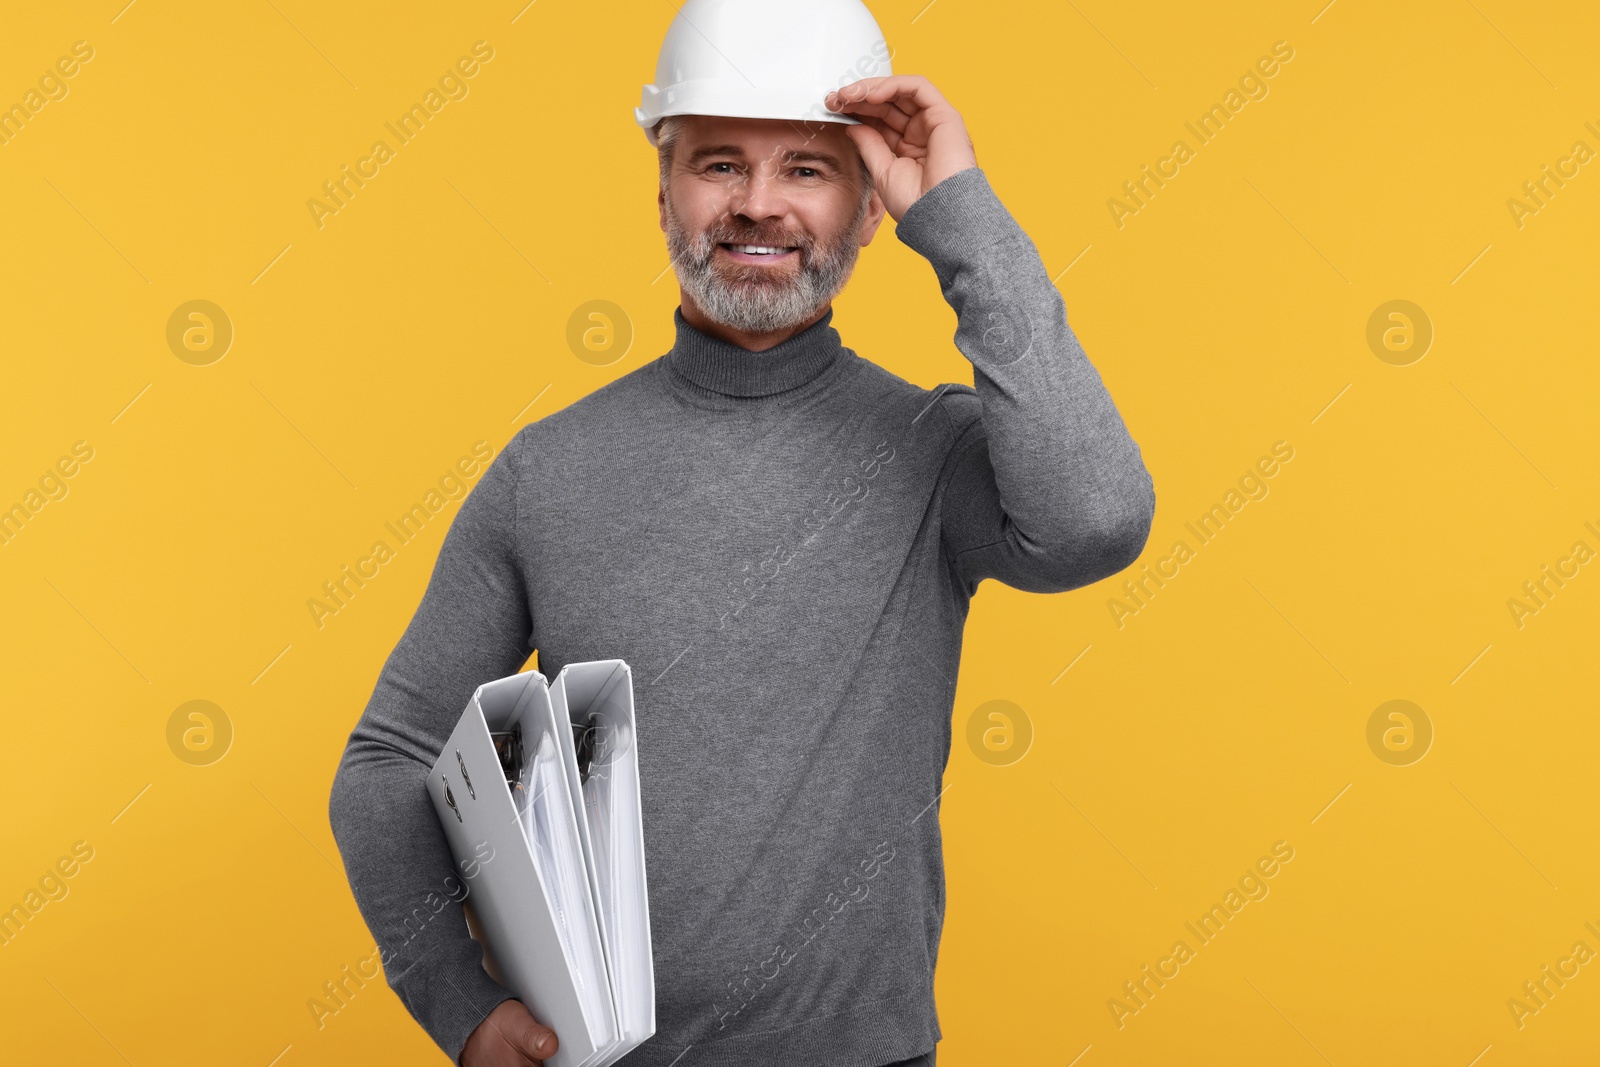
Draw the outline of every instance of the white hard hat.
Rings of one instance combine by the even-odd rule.
[[[668,29],[658,61],[654,84],[645,84],[635,118],[652,145],[657,145],[656,126],[664,117],[686,114],[819,121],[858,125],[859,119],[826,110],[823,100],[829,92],[862,78],[891,75],[890,52],[875,19],[861,0],[686,0]]]

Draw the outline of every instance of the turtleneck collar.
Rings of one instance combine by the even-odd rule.
[[[757,397],[779,393],[808,383],[833,365],[845,351],[838,332],[831,327],[832,307],[815,323],[768,350],[754,352],[700,330],[685,321],[680,307],[674,310],[676,339],[665,360],[673,370],[703,388],[730,396]]]

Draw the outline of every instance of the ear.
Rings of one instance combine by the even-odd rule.
[[[658,190],[658,209],[659,223],[660,227],[663,232],[667,232],[667,217],[665,203],[666,191],[664,185]]]
[[[878,229],[886,213],[886,209],[878,191],[875,187],[869,199],[867,212],[862,224],[860,240],[861,248],[869,245]]]

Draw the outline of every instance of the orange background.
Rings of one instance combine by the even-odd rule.
[[[989,4],[877,1],[897,71],[927,74],[964,114],[990,182],[1032,237],[1154,474],[1159,506],[1147,554],[1128,574],[1068,595],[1037,596],[986,583],[972,605],[943,810],[950,892],[938,979],[943,1067],[996,1063],[1566,1064],[1600,1057],[1600,969],[1591,962],[1520,1026],[1506,1002],[1600,928],[1593,657],[1600,579],[1587,559],[1521,625],[1507,602],[1583,543],[1600,550],[1593,293],[1600,164],[1570,162],[1575,141],[1600,150],[1593,7],[1478,0],[1409,4]],[[305,605],[464,457],[668,350],[678,296],[655,215],[656,158],[631,118],[674,4],[325,5],[288,0],[232,5],[108,2],[19,9],[0,38],[0,105],[22,100],[79,40],[94,52],[0,148],[8,251],[0,260],[6,415],[0,422],[0,506],[41,504],[0,548],[6,690],[0,908],[25,900],[64,856],[74,873],[0,953],[7,1054],[83,1064],[440,1062],[438,1051],[379,982],[318,1023],[307,1001],[372,953],[326,822],[327,791],[345,738],[421,594],[456,498],[320,628]],[[972,379],[930,267],[884,229],[837,306],[836,325],[855,351],[924,386]],[[479,40],[494,50],[452,101],[321,226],[306,205]],[[1107,1007],[1281,840],[1294,857],[1135,1014]],[[1294,53],[1205,145],[1186,130],[1281,41]],[[1214,538],[1202,545],[1187,530],[1281,441],[1294,450]],[[168,319],[193,299],[219,307],[234,335],[225,352],[173,349]],[[617,304],[632,342],[597,355],[568,345],[569,317],[592,299]],[[1032,730],[1025,752],[968,744],[970,718],[992,700],[1011,701]],[[1193,554],[1119,627],[1107,602],[1182,539]],[[1120,226],[1108,202],[1182,139],[1193,155]],[[197,756],[168,724],[195,699],[219,708]],[[1368,345],[1369,319],[1395,299],[1413,311],[1388,349]],[[1570,176],[1534,213],[1507,206],[1549,164]],[[1386,718],[1369,747],[1368,720],[1389,700],[1411,701],[1410,736]]]

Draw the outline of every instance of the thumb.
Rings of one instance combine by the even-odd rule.
[[[846,133],[854,142],[876,185],[881,190],[887,185],[889,169],[897,157],[880,132],[866,124],[845,126]]]
[[[558,1047],[558,1041],[553,1030],[535,1021],[531,1015],[527,1015],[518,1026],[516,1023],[510,1033],[512,1044],[535,1061],[543,1061],[554,1055]]]
[[[519,1000],[511,999],[503,1002],[496,1010],[498,1032],[512,1048],[526,1056],[533,1062],[541,1061],[555,1054],[559,1046],[556,1034],[550,1028],[539,1023]]]

